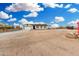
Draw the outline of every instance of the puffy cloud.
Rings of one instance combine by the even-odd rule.
[[[12,15],[9,15],[10,18],[12,18]]]
[[[63,8],[63,4],[61,4],[56,7]]]
[[[15,26],[19,26],[21,24],[16,23],[12,24]]]
[[[68,24],[68,26],[72,26],[76,27],[77,26],[75,22],[76,21],[70,21]]]
[[[18,25],[21,29],[22,28],[24,27],[22,25],[18,23],[14,23],[13,26],[16,28]]]
[[[71,13],[79,12],[79,10],[75,8],[72,8],[67,11]]]
[[[65,20],[64,17],[60,17],[56,16],[55,18],[55,22],[60,23],[58,22],[63,22]]]
[[[34,24],[34,22],[33,21],[29,21],[28,24]]]
[[[44,3],[42,4],[46,7],[57,8],[55,7],[62,8],[63,8],[63,4],[51,3]]]
[[[16,18],[12,18],[7,21],[9,22],[13,22],[17,20]]]
[[[68,4],[64,6],[64,4],[52,3],[44,3],[42,4],[46,7],[55,8],[70,8],[72,4]]]
[[[26,19],[22,18],[22,19],[18,21],[22,24],[23,24],[23,25],[28,23],[28,21]]]
[[[72,4],[68,4],[63,8],[69,8],[71,5]]]
[[[71,21],[67,24],[75,24],[75,21]]]
[[[6,11],[7,10],[14,12],[20,11],[24,11],[37,12],[45,10],[36,3],[16,3],[14,4],[13,4],[8,7],[6,7]]]
[[[23,18],[24,19],[22,19],[19,21],[22,25],[27,24],[46,24],[43,22],[39,22],[27,21],[27,20]]]
[[[43,22],[36,22],[33,24],[46,24]]]
[[[79,3],[75,3],[75,4],[79,4]]]
[[[23,16],[25,17],[37,17],[38,15],[38,13],[36,12],[31,12],[30,14],[26,15]]]
[[[52,22],[54,21],[50,22],[52,24],[55,22]]]
[[[78,27],[77,26],[77,22],[79,22],[79,19],[74,20],[76,21],[71,21],[67,24],[70,26]]]
[[[60,26],[57,24],[53,24],[52,23],[51,28],[58,28]]]
[[[19,21],[22,25],[27,24],[34,24],[34,22],[33,21],[29,21],[26,19],[23,18],[20,20]]]
[[[78,18],[75,22],[77,24],[78,21],[79,23],[79,19]]]
[[[3,19],[7,19],[11,17],[6,13],[2,11],[0,11],[0,18]]]

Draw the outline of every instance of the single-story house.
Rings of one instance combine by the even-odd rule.
[[[0,23],[0,29],[1,29],[7,24],[2,23]]]
[[[25,24],[23,25],[24,29],[39,29],[37,30],[42,29],[48,29],[48,25],[46,24],[41,24],[37,23],[39,24]]]

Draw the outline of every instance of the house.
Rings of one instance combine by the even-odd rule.
[[[0,23],[0,27],[4,27],[6,25],[4,23]]]
[[[48,27],[48,25],[46,24],[33,24],[33,29],[47,29]]]
[[[48,29],[48,25],[46,24],[42,24],[39,23],[35,24],[27,24],[23,25],[24,27],[24,29],[36,29],[34,30],[39,29],[37,30],[42,29]]]

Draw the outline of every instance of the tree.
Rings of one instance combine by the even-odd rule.
[[[65,28],[70,29],[75,29],[74,26],[68,26]]]

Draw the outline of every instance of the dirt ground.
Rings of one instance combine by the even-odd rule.
[[[73,30],[59,29],[54,29],[52,30],[36,30],[28,31],[26,30],[13,32],[5,33],[0,33],[0,55],[5,56],[76,56],[78,55],[79,57],[79,40],[71,38],[67,38],[66,35]]]

